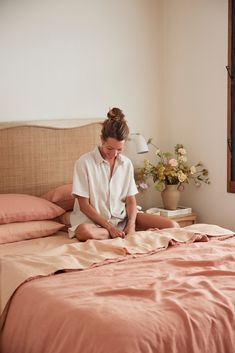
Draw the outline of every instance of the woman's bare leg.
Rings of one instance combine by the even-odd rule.
[[[168,228],[174,228],[179,227],[179,224],[173,220],[172,220],[168,218],[157,215],[142,213],[138,212],[140,213],[137,213],[136,222],[136,230],[139,231],[148,230],[146,229],[155,228],[161,229]]]
[[[84,223],[85,224],[81,224],[76,228],[75,233],[76,238],[80,241],[85,241],[89,239],[93,239],[100,240],[109,239],[110,237],[109,232],[104,228],[98,226],[94,224],[90,224]]]

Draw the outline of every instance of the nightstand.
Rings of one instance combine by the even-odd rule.
[[[189,214],[180,216],[168,217],[169,218],[174,220],[179,223],[180,227],[184,227],[196,223],[197,217],[198,216],[194,213]]]

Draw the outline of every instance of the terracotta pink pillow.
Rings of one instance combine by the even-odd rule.
[[[65,184],[51,190],[45,194],[40,197],[47,199],[45,200],[47,200],[56,204],[65,210],[68,211],[73,209],[75,199],[72,195],[72,184]]]
[[[30,239],[48,236],[53,234],[64,227],[64,225],[60,223],[50,220],[44,220],[40,221],[34,221],[24,222],[5,224],[0,225],[0,244],[9,243]]]
[[[30,195],[24,194],[0,194],[0,224],[3,224],[17,222],[22,222],[34,220],[40,220],[51,219],[55,218],[59,216],[65,212],[62,208],[42,198]]]

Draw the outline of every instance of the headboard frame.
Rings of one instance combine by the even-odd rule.
[[[0,193],[24,193],[39,196],[55,187],[72,182],[74,163],[81,155],[93,149],[100,142],[101,122],[97,121],[86,124],[86,120],[83,120],[83,126],[66,127],[66,121],[63,122],[63,127],[47,126],[47,121],[42,121],[41,124],[32,122],[11,124],[7,123],[0,123]],[[82,121],[78,120],[79,126]],[[76,125],[74,119],[73,123]]]

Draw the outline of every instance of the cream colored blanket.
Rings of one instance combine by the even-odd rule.
[[[47,237],[48,241],[52,238],[54,242],[52,248],[47,246],[43,250],[34,246],[32,251],[27,245],[24,251],[13,251],[9,255],[9,247],[6,255],[4,252],[4,246],[0,248],[1,268],[1,313],[14,292],[21,284],[30,279],[40,276],[46,276],[54,273],[60,270],[82,270],[109,260],[121,260],[128,256],[132,256],[154,252],[167,248],[170,244],[191,242],[198,241],[208,241],[208,236],[230,237],[234,235],[234,232],[216,226],[208,225],[195,225],[190,227],[159,230],[153,230],[137,232],[133,235],[127,236],[123,239],[119,238],[101,241],[89,240],[83,243],[75,241],[70,241],[64,244],[61,241],[61,236],[57,243],[56,237]]]

